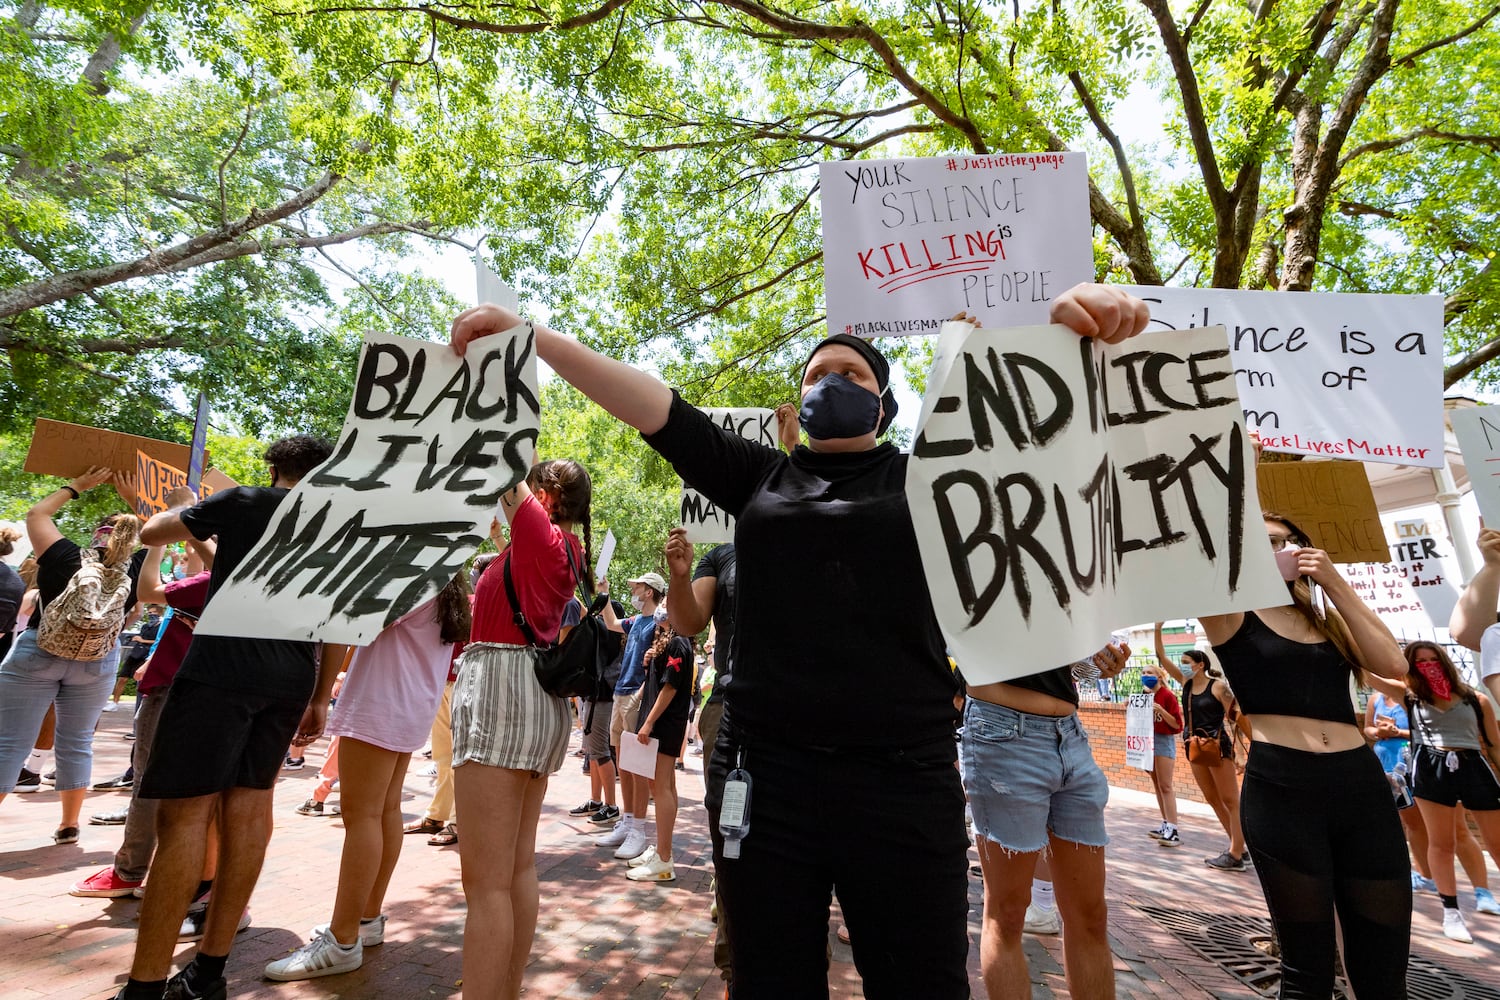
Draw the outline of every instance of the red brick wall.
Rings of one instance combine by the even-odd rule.
[[[1095,760],[1104,772],[1110,785],[1154,793],[1149,772],[1125,766],[1125,704],[1121,702],[1085,702],[1080,705],[1079,713],[1080,719],[1088,733]],[[1179,737],[1178,754],[1173,783],[1177,797],[1200,802],[1204,800],[1183,754]]]

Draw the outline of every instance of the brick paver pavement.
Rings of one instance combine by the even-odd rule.
[[[620,1000],[723,996],[713,965],[707,889],[710,867],[699,758],[688,756],[688,772],[679,776],[683,802],[677,837],[678,879],[670,886],[626,882],[621,864],[591,843],[592,828],[566,814],[587,796],[587,783],[572,756],[550,788],[538,836],[542,913],[526,987],[527,997]],[[263,964],[295,948],[310,927],[329,918],[342,840],[339,820],[302,817],[293,811],[316,782],[322,744],[309,752],[307,769],[288,773],[276,792],[276,831],[252,906],[254,924],[238,938],[228,969],[231,996],[284,999],[305,997],[384,998],[448,996],[458,993],[463,904],[459,888],[457,848],[429,848],[422,837],[409,836],[388,897],[387,943],[366,953],[365,966],[355,973],[295,984],[271,984],[259,978]],[[75,898],[66,893],[73,881],[110,862],[121,828],[84,825],[80,844],[56,848],[49,839],[57,820],[56,795],[46,792],[7,797],[0,813],[0,998],[108,998],[123,980],[133,947],[138,901]],[[1262,897],[1254,874],[1216,873],[1200,860],[1223,849],[1223,838],[1205,807],[1184,803],[1183,848],[1160,849],[1143,832],[1157,823],[1154,802],[1139,793],[1116,790],[1109,810],[1111,935],[1120,997],[1249,998],[1257,995],[1138,909],[1145,906],[1264,917]],[[1439,900],[1426,894],[1415,903],[1415,953],[1500,989],[1500,917],[1469,916],[1476,945],[1457,945],[1441,937]],[[1066,997],[1059,938],[1027,938],[1036,998]],[[104,715],[96,745],[96,779],[119,773],[128,758],[128,711]],[[849,949],[830,937],[834,959],[829,978],[833,998],[862,997]],[[986,997],[977,971],[981,881],[971,883],[971,977],[976,998]],[[416,816],[427,802],[429,781],[416,773],[425,762],[415,757],[404,810]],[[123,807],[125,793],[93,793],[83,815]],[[891,906],[901,906],[901,874],[893,870]]]

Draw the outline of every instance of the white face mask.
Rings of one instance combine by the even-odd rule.
[[[642,610],[645,602],[643,597],[639,595],[631,595],[631,602],[634,608],[638,611]]]
[[[655,622],[661,622],[666,621],[668,614],[666,607],[663,605],[658,605],[654,611],[653,615]]]

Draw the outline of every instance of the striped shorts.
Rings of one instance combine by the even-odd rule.
[[[535,652],[531,647],[481,642],[468,644],[462,656],[452,695],[451,712],[454,768],[468,762],[547,775],[558,771],[565,761],[572,719],[566,700],[548,695],[538,684],[533,671]]]

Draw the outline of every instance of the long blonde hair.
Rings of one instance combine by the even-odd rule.
[[[108,566],[118,566],[128,561],[137,547],[141,522],[136,516],[126,513],[110,518],[107,523],[111,528],[110,538],[102,561]]]

